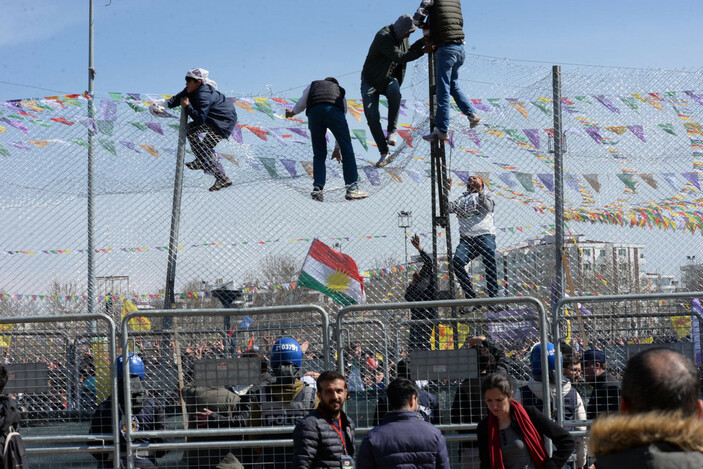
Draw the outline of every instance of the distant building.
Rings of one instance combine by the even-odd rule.
[[[680,289],[684,291],[703,291],[703,263],[696,263],[695,256],[689,256],[689,264],[680,267],[681,281]]]
[[[654,273],[642,273],[640,279],[640,287],[642,293],[672,293],[676,291],[679,282],[675,279],[675,275]]]

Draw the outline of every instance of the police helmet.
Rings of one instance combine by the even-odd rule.
[[[145,366],[141,358],[137,355],[133,353],[130,353],[128,358],[129,362],[129,370],[130,376],[137,376],[144,381],[145,375]],[[117,375],[118,379],[122,379],[124,371],[123,370],[124,365],[123,364],[124,360],[123,355],[117,356]]]
[[[300,368],[302,365],[303,353],[300,344],[295,339],[288,337],[283,337],[275,342],[271,350],[270,359],[270,364],[272,368],[276,368],[286,364],[291,364]]]
[[[541,346],[542,344],[538,343],[533,348],[531,352],[531,370],[533,376],[542,376]],[[555,370],[555,349],[553,343],[547,343],[547,351],[548,365],[549,371]]]

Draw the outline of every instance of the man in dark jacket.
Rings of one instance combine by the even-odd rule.
[[[404,14],[393,24],[385,26],[378,31],[369,49],[361,74],[361,93],[366,119],[373,137],[381,156],[377,164],[378,167],[386,166],[390,161],[389,145],[394,147],[397,143],[396,129],[401,100],[401,88],[407,63],[417,59],[423,55],[424,39],[420,39],[409,47],[408,37],[416,29],[409,14]],[[379,103],[380,94],[386,96],[388,103],[388,119],[387,136],[384,136],[380,122]]]
[[[606,356],[605,352],[598,350],[592,349],[584,352],[583,359],[583,366],[584,376],[587,383],[592,386],[593,390],[586,408],[587,419],[595,419],[598,415],[618,412],[620,399],[620,385],[616,379],[606,370]]]
[[[215,182],[208,191],[216,191],[232,185],[231,180],[227,177],[223,167],[214,149],[219,142],[229,138],[237,122],[237,115],[232,102],[216,89],[217,85],[214,81],[209,79],[209,72],[201,68],[195,68],[188,71],[185,78],[186,88],[166,101],[158,101],[151,105],[150,111],[157,116],[166,110],[165,108],[183,107],[191,120],[187,127],[187,136],[196,160],[186,163],[186,167],[193,170],[201,170],[215,177]],[[204,134],[204,139],[200,139],[199,134]]]
[[[319,399],[318,407],[297,424],[293,433],[294,449],[293,466],[297,469],[309,469],[339,467],[353,467],[354,445],[354,424],[347,416],[342,409],[347,396],[347,386],[344,376],[335,371],[325,371],[317,378],[317,395]]]
[[[431,424],[423,420],[417,412],[419,390],[413,382],[402,377],[389,384],[387,391],[388,400],[391,411],[386,414],[383,423],[369,432],[362,442],[357,459],[357,468],[364,469],[406,467],[425,468],[450,468],[446,442],[441,432]]]
[[[414,235],[411,239],[411,243],[418,251],[423,261],[423,265],[420,271],[414,272],[411,281],[408,286],[405,293],[405,300],[409,302],[420,301],[431,301],[436,299],[436,281],[433,277],[435,274],[435,265],[434,261],[421,247],[418,235]],[[430,340],[434,324],[428,322],[426,323],[412,323],[410,327],[408,350],[426,349],[430,349]],[[432,308],[411,308],[411,320],[438,320],[438,315],[436,309]]]
[[[137,354],[130,354],[128,358],[129,362],[129,374],[131,393],[132,431],[156,431],[165,430],[165,416],[163,408],[154,398],[150,396],[144,384],[145,370],[143,362]],[[128,457],[124,451],[126,443],[124,425],[124,412],[126,401],[124,395],[124,363],[123,358],[121,354],[117,359],[118,391],[118,405],[121,434],[119,435],[122,464],[128,468],[127,461]],[[112,434],[112,396],[99,405],[93,416],[89,432],[91,434]],[[140,468],[157,468],[157,458],[166,453],[162,451],[146,450],[136,450],[135,465]],[[110,468],[115,467],[111,452],[107,453],[91,453],[99,462],[98,468]],[[132,441],[136,444],[161,442],[160,439],[140,438]]]
[[[699,373],[691,360],[672,350],[657,347],[640,352],[628,361],[622,380],[622,397],[620,401],[620,415],[612,415],[599,419],[594,423],[590,436],[591,449],[596,458],[596,468],[603,469],[633,467],[649,469],[690,469],[703,467],[703,402],[699,398]]]
[[[323,191],[326,181],[326,163],[327,153],[326,134],[327,128],[331,131],[337,142],[331,157],[342,163],[344,180],[346,187],[346,199],[350,200],[367,198],[369,194],[359,190],[357,168],[348,125],[346,118],[347,106],[345,96],[345,91],[334,77],[328,77],[323,80],[313,81],[303,92],[302,96],[291,110],[286,109],[286,117],[290,118],[305,110],[308,117],[308,126],[310,131],[313,150],[313,190],[311,194],[312,200],[323,202]]]
[[[469,99],[459,86],[458,73],[465,60],[463,24],[463,18],[460,0],[422,0],[421,4],[413,18],[415,24],[424,28],[429,28],[429,39],[432,46],[436,48],[436,88],[437,108],[435,116],[435,128],[433,132],[422,137],[427,141],[447,140],[449,125],[450,95],[454,98],[456,104],[462,113],[468,117],[471,129],[477,126],[481,118],[476,113]],[[429,16],[428,22],[423,24]]]

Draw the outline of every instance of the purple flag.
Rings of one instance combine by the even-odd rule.
[[[501,181],[505,183],[508,187],[513,188],[515,187],[516,183],[516,182],[512,180],[511,173],[502,173],[498,174],[498,176]]]
[[[138,93],[126,93],[127,95],[133,99],[138,101],[141,100],[141,95]]]
[[[568,186],[575,191],[579,192],[579,188],[578,179],[574,176],[570,174],[565,174],[566,178],[565,179]]]
[[[678,186],[676,183],[675,179],[676,175],[673,173],[662,173],[662,177],[676,190],[678,190]]]
[[[299,176],[295,167],[296,163],[296,161],[295,160],[287,159],[281,159],[281,162],[284,167],[290,174],[293,178],[295,178],[299,177]]]
[[[492,340],[496,342],[511,342],[517,339],[533,339],[539,336],[537,328],[535,327],[536,321],[531,319],[522,319],[526,317],[535,317],[536,313],[529,309],[522,309],[520,310],[511,310],[492,312],[487,312],[486,316],[491,319],[502,319],[504,318],[511,319],[507,322],[492,322],[488,324]]]
[[[138,153],[141,153],[134,143],[126,141],[120,141],[121,144],[130,149]]]
[[[21,142],[7,142],[7,144],[16,148],[26,150],[30,150],[30,147]]]
[[[235,126],[231,134],[231,135],[236,142],[241,144],[243,143],[243,139],[241,127]]]
[[[696,172],[688,172],[686,173],[682,173],[682,177],[683,176],[690,182],[699,190],[701,190],[701,187],[698,178],[698,173]]]
[[[633,133],[641,140],[646,143],[646,141],[643,130],[643,126],[641,125],[630,125],[626,127]]]
[[[553,174],[544,173],[542,174],[537,174],[537,176],[541,182],[545,185],[550,192],[554,192],[554,187]]]
[[[454,172],[460,179],[464,184],[468,184],[468,181],[470,173],[469,171],[464,171],[454,170]]]
[[[101,120],[110,121],[115,121],[117,118],[117,102],[110,100],[101,100],[100,107],[100,111]]]
[[[481,99],[472,99],[470,100],[474,108],[486,112],[491,112],[491,109],[485,105],[481,102]]]
[[[23,124],[18,121],[12,121],[6,118],[1,118],[0,121],[4,122],[11,126],[16,128],[28,135],[29,135],[29,131]]]
[[[453,150],[455,147],[455,136],[454,131],[448,131],[448,138],[447,142]]]
[[[76,119],[80,124],[81,124],[90,130],[94,131],[92,132],[97,132],[97,127],[95,122],[93,118],[87,117],[80,117]]]
[[[147,127],[156,132],[162,135],[164,135],[160,124],[158,123],[153,123],[147,122],[146,125]]]
[[[405,170],[405,172],[415,183],[419,185],[422,184],[422,179],[423,179],[422,175],[414,171],[410,170]]]
[[[691,91],[685,91],[685,95],[686,94],[700,104],[703,105],[703,97],[697,95]]]
[[[587,127],[583,130],[590,136],[598,143],[601,144],[602,142],[603,137],[600,135],[597,127]]]
[[[461,129],[461,132],[469,137],[478,147],[479,148],[481,148],[481,142],[477,132],[475,130],[469,129]]]
[[[294,127],[289,127],[288,130],[301,136],[308,140],[311,138],[310,137],[305,129]]]
[[[362,168],[366,174],[367,177],[370,183],[374,186],[380,186],[381,184],[379,177],[377,168],[373,166],[364,166]]]
[[[537,129],[523,129],[523,132],[528,138],[534,147],[538,149],[540,148],[540,143],[539,130]]]
[[[596,95],[598,96],[594,96],[594,98],[611,111],[616,113],[620,112],[618,108],[608,99],[603,95]]]

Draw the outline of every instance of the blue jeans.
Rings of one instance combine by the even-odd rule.
[[[387,85],[385,90],[380,91],[363,81],[361,84],[361,95],[363,103],[366,120],[372,135],[381,155],[388,153],[389,148],[381,126],[379,107],[379,99],[380,95],[386,96],[388,103],[388,122],[387,133],[390,134],[396,130],[401,100],[400,86],[396,78],[392,78]]]
[[[308,126],[310,131],[314,157],[313,161],[314,187],[323,190],[326,180],[327,143],[325,137],[327,129],[331,131],[339,145],[342,157],[343,177],[348,189],[355,189],[358,178],[357,168],[348,125],[346,119],[345,114],[338,106],[331,104],[319,104],[308,110]]]
[[[465,268],[467,263],[479,256],[482,256],[486,275],[486,282],[487,292],[489,297],[496,297],[498,292],[497,271],[495,253],[496,246],[495,239],[495,235],[486,234],[474,237],[461,237],[453,258],[453,266],[456,277],[464,292],[467,299],[476,298],[476,294],[473,288],[471,279],[467,273]]]
[[[435,125],[437,129],[444,132],[448,131],[449,126],[450,94],[453,98],[462,113],[468,116],[475,113],[475,110],[465,93],[461,90],[458,80],[458,73],[460,68],[463,64],[465,59],[464,44],[447,44],[438,47],[436,54],[436,90],[437,108],[435,118]]]

